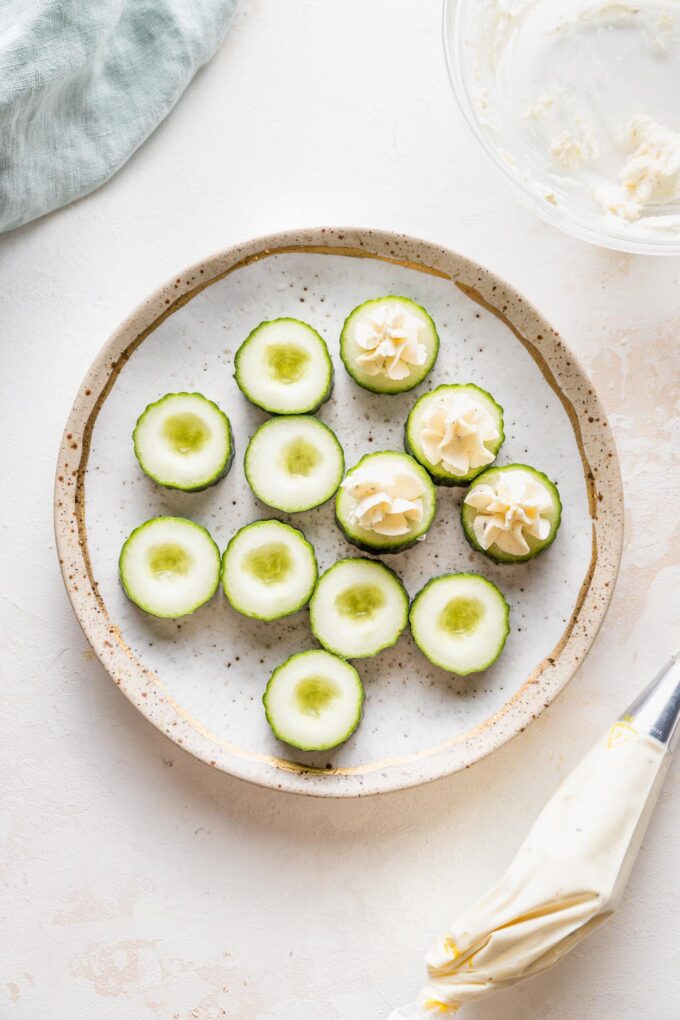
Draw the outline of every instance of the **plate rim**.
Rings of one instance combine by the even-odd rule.
[[[401,233],[362,227],[315,227],[280,231],[227,247],[173,276],[135,307],[99,350],[79,387],[63,433],[55,475],[54,516],[57,551],[67,594],[82,630],[107,673],[139,711],[171,741],[215,769],[264,787],[320,797],[354,797],[419,786],[471,766],[523,731],[561,692],[583,661],[606,615],[618,574],[623,540],[623,490],[618,454],[602,404],[579,361],[541,312],[498,274],[452,249]],[[498,317],[529,352],[561,402],[571,424],[583,464],[592,526],[592,556],[571,617],[558,644],[497,712],[470,730],[426,750],[356,766],[317,770],[277,756],[248,751],[214,735],[169,694],[161,679],[137,660],[117,626],[109,618],[89,563],[85,518],[85,483],[90,440],[97,416],[120,371],[140,344],[168,317],[209,286],[233,272],[269,256],[295,252],[378,259],[447,279],[467,296]]]

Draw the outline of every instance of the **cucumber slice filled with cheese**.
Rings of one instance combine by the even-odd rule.
[[[449,486],[466,484],[493,462],[504,440],[503,410],[488,392],[473,384],[442,385],[420,397],[413,407],[408,417],[405,432],[405,448],[425,468],[436,483]]]
[[[220,556],[218,548],[206,529],[188,519],[175,517],[156,517],[135,528],[124,544],[119,559],[119,576],[127,597],[141,609],[157,617],[174,619],[192,613],[211,598],[219,586]]]
[[[312,650],[293,655],[273,671],[263,696],[263,702],[267,719],[277,738],[299,749],[309,751],[330,749],[346,741],[360,723],[365,694],[361,679],[355,668],[345,661],[323,650]]]
[[[412,457],[400,452],[385,451],[366,455],[348,472],[337,493],[335,506],[337,522],[349,541],[362,550],[383,553],[396,553],[408,548],[425,536],[433,520],[436,507],[436,490],[428,474]]]
[[[313,548],[300,531],[278,520],[262,520],[242,527],[230,541],[223,556],[221,578],[224,592],[233,608],[242,614],[261,620],[270,621],[292,614],[307,604],[314,588],[317,577],[317,565]]]
[[[137,421],[133,434],[134,451],[141,468],[149,477],[162,486],[187,491],[199,491],[214,484],[227,473],[232,463],[234,449],[230,421],[216,404],[199,393],[168,393],[157,401],[148,405]]]
[[[444,669],[462,676],[487,669],[500,655],[509,632],[509,607],[499,589],[491,582],[478,574],[448,574],[435,578],[427,583],[416,596],[411,607],[410,616],[411,631],[416,644],[432,663]]]
[[[439,348],[439,337],[433,320],[423,307],[410,299],[402,296],[389,295],[364,302],[352,311],[345,321],[340,338],[340,355],[348,372],[360,386],[373,392],[391,394],[405,392],[417,386],[429,373],[436,359]]]
[[[325,502],[335,494],[344,474],[344,458],[342,449],[335,435],[325,424],[312,416],[292,415],[274,418],[267,421],[252,436],[246,451],[244,462],[245,474],[251,489],[260,500],[269,506],[289,513],[308,510]]]
[[[372,657],[382,650],[395,644],[408,622],[409,600],[402,582],[393,571],[378,561],[357,557],[339,560],[319,578],[310,603],[310,622],[312,631],[321,644],[329,651],[346,658]]]
[[[530,466],[522,464],[512,464],[506,466],[489,468],[477,477],[465,497],[461,511],[463,529],[470,544],[492,560],[503,563],[519,563],[532,559],[547,548],[555,539],[561,520],[561,502],[557,487],[546,475]]]
[[[237,351],[235,359],[235,379],[240,389],[251,402],[272,414],[293,414],[313,412],[330,397],[333,380],[333,368],[326,344],[318,332],[305,322],[292,318],[279,318],[263,322],[252,331]]]

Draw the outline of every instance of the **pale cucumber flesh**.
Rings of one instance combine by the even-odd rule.
[[[235,359],[235,378],[240,389],[251,402],[273,414],[300,414],[314,411],[330,396],[333,378],[332,363],[325,342],[316,330],[308,324],[294,318],[280,318],[263,322],[252,331],[238,349]]]
[[[265,714],[275,736],[290,745],[306,751],[330,749],[345,741],[353,733],[360,721],[364,699],[364,688],[358,673],[349,663],[324,650],[313,650],[293,655],[273,671],[263,696]]]
[[[269,419],[252,436],[245,454],[244,467],[247,480],[255,495],[266,505],[287,512],[299,512],[320,505],[334,495],[341,480],[344,469],[344,458],[341,446],[333,432],[322,421],[307,415],[288,415]]]
[[[316,445],[303,438],[299,437],[290,441],[284,448],[282,452],[283,470],[289,475],[296,477],[309,477],[322,461],[322,455]]]
[[[233,608],[244,615],[264,620],[274,620],[291,614],[306,605],[313,591],[317,576],[317,569],[314,550],[300,531],[277,520],[256,521],[240,529],[231,540],[223,556],[221,578],[224,592]]]
[[[287,385],[299,382],[303,377],[310,361],[310,355],[305,349],[293,343],[277,343],[266,346],[264,350],[264,361],[271,379],[280,384]]]
[[[433,579],[418,593],[411,607],[410,615],[411,629],[415,642],[432,663],[459,675],[466,675],[486,669],[498,658],[504,646],[509,630],[509,608],[501,592],[493,583],[477,574],[449,574]]]
[[[335,607],[340,615],[355,620],[372,620],[385,604],[386,599],[384,593],[376,584],[353,584],[339,593],[335,600]]]
[[[279,542],[271,542],[253,549],[244,556],[244,567],[249,572],[259,581],[266,585],[278,584],[286,580],[294,564],[294,558],[287,545]]]
[[[133,531],[124,544],[119,559],[120,580],[129,599],[146,612],[159,617],[174,618],[190,614],[212,597],[218,587],[220,562],[219,551],[206,529],[184,518],[160,517],[150,520]]]
[[[401,581],[394,572],[380,562],[358,557],[340,560],[320,577],[310,604],[310,623],[314,634],[326,649],[345,658],[355,658],[372,656],[395,643],[407,625],[408,617],[408,596]]]
[[[135,454],[142,470],[160,485],[185,491],[199,491],[213,485],[229,471],[233,457],[233,439],[229,420],[217,405],[199,393],[171,393],[148,405],[137,421],[133,435]]]

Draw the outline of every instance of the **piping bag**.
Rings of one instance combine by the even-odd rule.
[[[478,1001],[552,967],[616,909],[629,877],[675,747],[680,739],[680,652],[676,654],[573,771],[543,809],[511,865],[498,884],[454,921],[448,933],[431,948],[426,957],[429,980],[414,1003],[393,1012],[388,1020],[416,1020],[453,1015],[467,1003]]]

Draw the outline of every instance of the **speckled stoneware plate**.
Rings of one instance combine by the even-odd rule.
[[[581,663],[606,612],[617,573],[622,540],[622,491],[615,445],[598,397],[570,351],[541,315],[506,283],[456,253],[410,237],[365,229],[309,229],[260,238],[229,249],[181,273],[138,308],[105,345],[80,388],[67,425],[59,457],[56,488],[56,533],[65,583],[77,617],[106,670],[134,705],[171,740],[215,768],[269,787],[315,795],[350,796],[382,792],[419,784],[467,767],[518,733],[550,703]],[[413,595],[431,576],[452,570],[479,571],[500,585],[511,605],[512,631],[500,660],[487,672],[462,679],[429,665],[406,632],[394,648],[357,662],[367,693],[363,723],[347,744],[329,753],[300,753],[276,741],[266,722],[260,699],[272,668],[293,652],[315,646],[306,611],[267,625],[236,614],[221,594],[184,621],[162,621],[145,615],[125,599],[117,579],[117,559],[123,540],[136,525],[158,513],[188,516],[207,526],[222,549],[241,524],[270,515],[292,520],[315,546],[321,569],[354,552],[334,524],[332,503],[288,519],[260,505],[245,483],[242,460],[248,438],[266,416],[243,398],[233,379],[234,353],[249,331],[263,319],[290,315],[310,321],[326,339],[336,364],[335,389],[318,415],[338,433],[349,466],[366,450],[401,449],[404,420],[417,395],[442,382],[472,381],[491,391],[505,408],[507,438],[498,462],[523,461],[538,467],[558,482],[564,506],[563,524],[553,547],[528,565],[496,566],[466,545],[458,516],[463,490],[440,489],[437,517],[425,543],[389,559]],[[162,490],[141,473],[132,451],[131,432],[140,411],[167,391],[198,390],[220,404],[231,417],[238,451],[230,475],[202,494]],[[338,337],[346,313],[363,300],[388,293],[408,295],[429,309],[441,333],[441,352],[430,377],[414,392],[392,397],[371,394],[354,385],[338,359]]]

